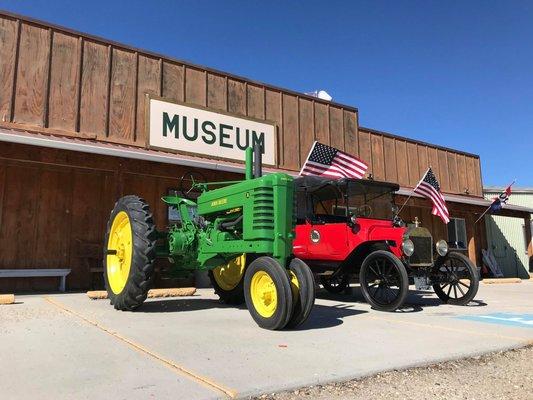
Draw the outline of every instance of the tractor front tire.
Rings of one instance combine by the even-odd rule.
[[[152,214],[145,200],[137,196],[129,195],[121,198],[117,201],[111,213],[107,228],[104,249],[104,279],[107,292],[111,303],[116,310],[131,311],[139,307],[145,300],[153,280],[155,254],[156,232]]]
[[[289,268],[289,272],[291,276],[291,286],[293,293],[293,308],[291,317],[286,327],[292,329],[296,328],[305,322],[310,314],[315,302],[315,283],[313,275],[308,265],[300,259],[294,258],[290,263]]]
[[[263,256],[252,261],[245,271],[244,290],[247,307],[252,317],[260,327],[271,330],[277,330],[282,329],[286,326],[290,319],[293,307],[293,296],[288,273],[274,258]]]

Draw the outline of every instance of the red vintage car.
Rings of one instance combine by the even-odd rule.
[[[296,238],[294,242],[294,256],[304,260],[319,277],[324,289],[337,294],[345,289],[353,275],[358,276],[363,296],[373,308],[384,311],[393,311],[402,306],[408,293],[410,278],[418,289],[428,289],[432,287],[439,298],[446,303],[460,305],[468,304],[476,296],[479,281],[478,272],[470,260],[461,252],[449,252],[448,243],[443,239],[435,241],[428,229],[420,226],[417,219],[413,224],[405,224],[398,215],[398,208],[394,202],[395,192],[399,189],[399,185],[371,180],[351,179],[332,180],[321,177],[307,176],[295,179],[297,210]]]

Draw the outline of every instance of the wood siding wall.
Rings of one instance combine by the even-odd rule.
[[[467,194],[477,196],[482,196],[482,186],[480,164],[480,160],[478,156],[420,142],[365,128],[360,126],[357,137],[358,146],[353,146],[358,152],[359,156],[369,163],[368,173],[372,174],[374,179],[392,182],[396,182],[405,187],[414,187],[430,165],[436,175],[443,192],[458,194]]]
[[[178,178],[189,169],[179,166],[30,146],[4,143],[0,146],[0,244],[0,269],[45,268],[72,268],[67,280],[68,289],[88,289],[93,277],[82,256],[85,251],[81,248],[90,245],[97,248],[97,256],[101,254],[108,218],[116,199],[124,195],[135,194],[145,198],[154,214],[156,226],[162,228],[168,225],[167,206],[159,199],[171,189],[177,189]],[[0,279],[0,291],[57,290],[57,278]],[[242,175],[213,171],[203,171],[208,180],[224,180],[241,179]]]
[[[195,66],[57,28],[0,14],[0,120],[5,123],[40,128],[45,132],[58,133],[138,146],[146,146],[145,119],[145,93],[236,114],[276,122],[278,129],[278,168],[297,171],[306,157],[314,138],[351,152],[358,125],[356,109],[339,105]]]
[[[472,195],[481,196],[481,175],[479,157],[358,128],[358,111],[354,108],[332,103],[164,57],[61,28],[7,14],[0,13],[0,126],[22,128],[32,131],[65,135],[139,146],[146,145],[145,118],[145,93],[236,114],[275,122],[278,128],[278,168],[297,172],[305,160],[313,141],[317,140],[358,156],[370,163],[369,172],[376,178],[398,183],[404,186],[414,186],[428,165],[433,167],[445,192],[464,194],[466,189]]]

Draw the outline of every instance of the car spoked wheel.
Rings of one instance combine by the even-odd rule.
[[[258,325],[263,328],[273,330],[281,329],[285,327],[289,321],[293,307],[293,295],[287,271],[280,265],[278,261],[270,257],[264,256],[253,260],[246,269],[244,283],[245,298],[247,307],[251,315]]]
[[[435,265],[433,275],[433,279],[438,282],[433,285],[434,290],[437,295],[443,302],[454,305],[466,305],[473,300],[478,291],[479,283],[479,279],[477,271],[470,259],[461,253],[451,252],[446,256],[439,259]]]
[[[365,258],[361,267],[360,274],[360,282],[362,293],[367,302],[375,309],[382,311],[393,311],[400,307],[404,302],[408,292],[409,285],[407,272],[402,262],[393,254],[384,250],[381,250],[373,252]]]
[[[349,283],[349,275],[345,274],[339,274],[332,277],[330,276],[320,275],[320,282],[323,286],[326,291],[333,294],[338,294],[344,291],[348,287]]]

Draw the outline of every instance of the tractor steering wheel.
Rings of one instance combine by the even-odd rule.
[[[201,172],[197,171],[192,171],[186,173],[181,176],[178,187],[178,191],[181,193],[182,197],[191,200],[192,200],[196,197],[191,194],[197,189],[200,189],[207,181],[205,177]]]

